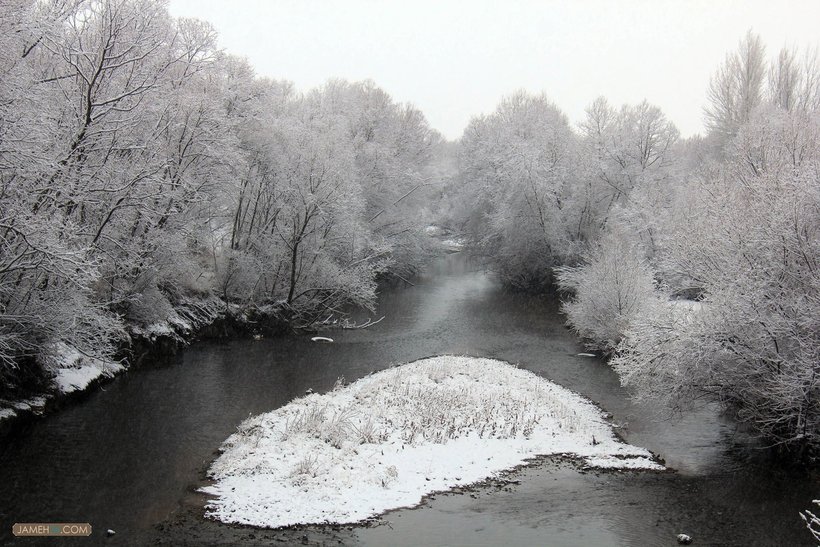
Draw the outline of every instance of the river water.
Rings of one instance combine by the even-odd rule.
[[[309,336],[196,343],[171,363],[144,366],[126,373],[80,402],[29,425],[0,446],[0,543],[12,545],[11,527],[14,522],[91,522],[95,535],[71,543],[136,545],[149,543],[250,544],[302,540],[302,531],[274,535],[200,520],[203,498],[194,493],[220,444],[246,416],[277,408],[308,390],[328,391],[340,375],[350,382],[387,366],[439,354],[459,354],[497,358],[522,366],[592,399],[612,414],[625,440],[658,453],[675,472],[586,472],[569,462],[545,461],[515,473],[519,484],[480,487],[465,493],[438,495],[419,508],[388,512],[381,525],[336,531],[310,530],[304,541],[378,545],[676,545],[675,534],[684,532],[694,537],[696,545],[813,545],[797,513],[820,494],[818,475],[774,465],[710,405],[679,415],[632,403],[613,373],[601,359],[577,356],[584,351],[559,314],[557,299],[508,292],[477,263],[460,253],[439,257],[412,286],[383,289],[375,316],[386,319],[369,329],[332,332],[333,344],[311,342]],[[103,532],[110,528],[118,533],[107,539]]]

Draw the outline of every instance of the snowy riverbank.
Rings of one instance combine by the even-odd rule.
[[[496,360],[446,356],[426,359],[376,373],[353,384],[322,395],[314,394],[298,399],[277,410],[248,419],[223,443],[222,454],[209,470],[216,483],[203,490],[212,497],[208,515],[224,522],[272,527],[311,523],[354,523],[370,518],[393,508],[416,505],[426,494],[480,481],[540,455],[572,454],[594,467],[664,469],[647,450],[620,442],[599,408],[581,396],[528,372]]]
[[[51,357],[45,368],[49,376],[49,385],[44,391],[14,400],[0,400],[0,426],[4,426],[4,421],[29,414],[42,415],[55,400],[84,391],[92,386],[125,370],[123,363],[103,361],[83,355],[74,348],[64,343],[59,343],[50,348]]]
[[[147,358],[154,359],[165,358],[198,338],[221,338],[253,332],[274,332],[281,328],[276,306],[247,309],[235,304],[229,304],[214,295],[203,298],[190,298],[182,301],[170,311],[165,319],[147,324],[132,322],[126,325],[127,338],[123,341],[122,358],[118,361],[107,361],[84,355],[75,348],[63,342],[52,343],[44,353],[42,368],[46,377],[37,391],[32,390],[15,398],[0,399],[0,436],[12,427],[12,423],[22,419],[45,414],[60,406],[65,401],[94,388]]]

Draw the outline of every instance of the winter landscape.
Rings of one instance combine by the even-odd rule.
[[[816,4],[796,1],[782,9],[764,2],[560,2],[466,3],[274,2],[204,3],[176,0],[0,0],[0,544],[243,545],[818,545],[820,539],[820,197],[820,56]],[[60,539],[21,536],[18,523],[90,523],[90,536]]]

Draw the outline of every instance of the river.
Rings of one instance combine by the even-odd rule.
[[[367,329],[330,332],[333,344],[311,342],[309,336],[285,336],[260,340],[240,339],[225,343],[200,342],[182,352],[172,363],[145,365],[128,372],[77,403],[30,424],[0,445],[0,542],[12,545],[11,527],[14,522],[91,522],[94,536],[68,541],[76,545],[103,544],[135,545],[151,543],[264,544],[272,541],[374,545],[674,545],[677,532],[692,535],[696,545],[813,545],[797,513],[820,494],[818,475],[772,464],[763,451],[750,447],[733,425],[708,404],[678,416],[632,402],[614,374],[601,359],[579,356],[584,350],[564,324],[554,296],[535,297],[506,291],[493,277],[461,252],[439,258],[410,286],[383,289],[375,315],[386,319]],[[419,508],[389,512],[378,526],[273,532],[226,526],[201,520],[203,497],[195,493],[219,445],[245,417],[281,406],[308,390],[328,391],[340,375],[350,382],[387,366],[438,354],[460,354],[496,358],[520,365],[596,401],[613,416],[627,442],[648,448],[662,457],[674,472],[588,472],[567,461],[546,460],[514,474],[520,484],[486,485],[466,492],[433,496]],[[35,544],[35,540],[16,540],[20,544]],[[105,538],[106,528],[118,533]]]

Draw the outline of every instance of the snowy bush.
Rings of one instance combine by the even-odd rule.
[[[608,352],[614,349],[635,318],[660,304],[661,297],[655,286],[652,269],[643,258],[640,251],[620,234],[607,234],[603,241],[586,256],[586,264],[578,267],[557,269],[557,281],[562,288],[575,294],[573,298],[563,303],[562,310],[567,314],[569,323],[580,336],[585,339],[588,347]]]
[[[683,320],[664,310],[650,310],[632,324],[613,364],[626,384],[635,387],[638,397],[685,399],[711,394],[736,412],[736,416],[774,444],[806,448],[820,445],[820,237],[819,115],[765,111],[754,114],[751,123],[741,129],[732,149],[734,154],[720,179],[703,182],[699,219],[670,237],[664,259],[665,268],[697,283],[703,297],[704,308]]]

